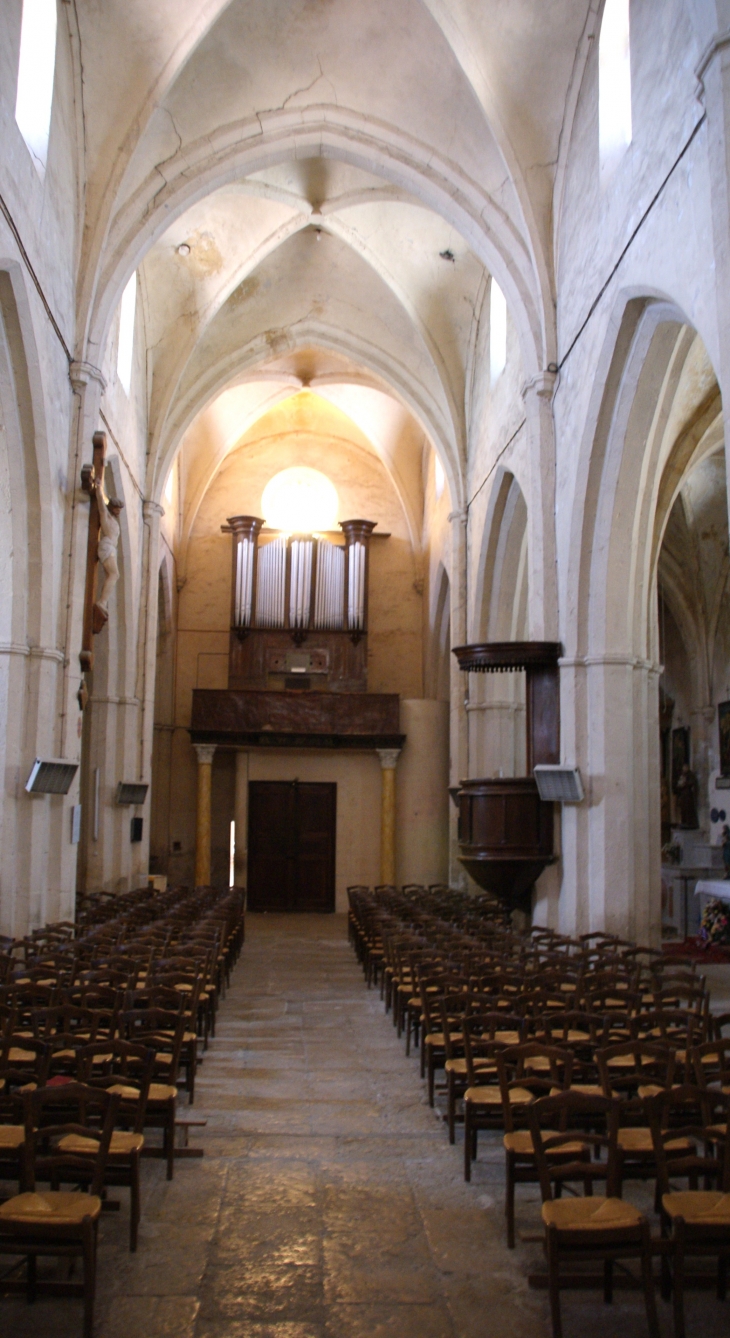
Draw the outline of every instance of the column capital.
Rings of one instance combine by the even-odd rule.
[[[468,521],[468,509],[466,508],[455,510],[449,513],[447,519],[449,523],[456,522],[466,525]]]
[[[704,76],[717,55],[730,45],[730,30],[726,30],[715,35],[706,47],[694,71],[697,82],[696,96],[700,102],[704,102],[705,89]]]
[[[380,762],[382,770],[395,770],[401,752],[401,748],[388,748],[384,749],[376,749]]]
[[[521,391],[521,396],[525,402],[534,397],[540,400],[551,401],[555,390],[557,371],[545,370],[535,375],[523,384]]]
[[[152,500],[145,499],[142,506],[144,518],[161,517],[165,515],[165,510],[160,504]]]
[[[95,381],[100,385],[102,392],[106,389],[106,381],[100,369],[89,362],[75,360],[69,364],[69,377],[74,390],[82,390],[91,380]]]
[[[216,750],[216,745],[212,744],[194,744],[199,766],[208,765],[212,765],[213,758]]]

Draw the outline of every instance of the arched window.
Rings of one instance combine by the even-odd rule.
[[[491,386],[495,384],[505,367],[507,358],[507,313],[506,300],[502,291],[493,278],[490,287],[490,376]]]
[[[45,174],[50,127],[55,67],[57,16],[56,0],[23,0],[20,48],[15,114],[15,119],[28,147],[41,180]]]
[[[128,396],[131,387],[137,290],[137,275],[135,270],[124,289],[120,305],[120,317],[117,362],[117,374]]]
[[[632,139],[630,30],[630,0],[606,0],[602,19],[599,43],[599,151],[602,176],[608,176],[614,170]]]

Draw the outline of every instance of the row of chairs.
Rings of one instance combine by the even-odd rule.
[[[541,1184],[554,1333],[560,1335],[559,1266],[568,1231],[597,1245],[596,1225],[585,1197],[568,1200],[577,1208],[550,1207],[544,1168],[557,1191],[572,1178],[590,1195],[596,1174],[608,1179],[606,1212],[616,1214],[616,1230],[632,1216],[629,1247],[641,1246],[650,1330],[655,1331],[651,1253],[662,1254],[662,1292],[674,1294],[676,1334],[683,1334],[684,1257],[690,1245],[717,1255],[719,1295],[724,1296],[730,1241],[730,1156],[727,1149],[727,1107],[730,1102],[730,1040],[724,1037],[730,1017],[712,1017],[705,982],[694,968],[668,963],[659,953],[601,933],[574,940],[541,929],[519,936],[484,898],[475,924],[474,899],[425,889],[353,889],[350,895],[350,937],[370,986],[377,985],[399,1033],[419,1047],[431,1105],[439,1089],[435,1078],[443,1070],[449,1140],[454,1143],[457,1121],[464,1122],[464,1176],[469,1180],[480,1129],[502,1129],[506,1164],[505,1209],[508,1245],[515,1244],[515,1186],[521,1183]],[[646,1218],[622,1201],[623,1184],[632,1180],[653,1180],[662,1235],[654,1241]],[[674,1211],[669,1174],[690,1180],[679,1217]],[[617,1241],[613,1225],[601,1248],[608,1273]],[[584,1173],[598,1149],[598,1138],[606,1154],[599,1169]],[[544,1155],[539,1153],[534,1119],[544,1131]],[[561,1111],[557,1130],[548,1126],[557,1109]],[[697,1190],[700,1161],[706,1191]],[[712,1221],[697,1223],[709,1210]]]
[[[202,1150],[186,1146],[189,1128],[205,1122],[178,1117],[177,1106],[180,1089],[193,1101],[196,1068],[215,1028],[216,1013],[244,939],[244,891],[178,888],[160,894],[146,888],[116,899],[116,914],[108,899],[80,918],[79,926],[52,925],[21,940],[4,940],[0,997],[0,1179],[17,1183],[18,1192],[0,1204],[0,1252],[25,1257],[24,1287],[30,1301],[38,1290],[37,1257],[44,1254],[79,1255],[84,1263],[85,1335],[90,1338],[93,1322],[97,1226],[108,1186],[126,1186],[130,1191],[129,1250],[136,1250],[141,1207],[140,1157],[163,1155],[171,1180],[177,1156],[202,1155]],[[151,1130],[161,1130],[161,1145],[150,1141]],[[51,1190],[38,1192],[37,1184],[49,1183]]]

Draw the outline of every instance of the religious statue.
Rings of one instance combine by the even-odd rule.
[[[725,873],[725,880],[730,879],[730,827],[724,825],[722,829],[722,838],[721,842],[722,846],[722,854]]]
[[[94,631],[99,630],[108,619],[108,600],[112,590],[119,578],[117,559],[117,550],[120,534],[120,528],[118,517],[125,503],[115,498],[105,499],[101,478],[94,481],[101,535],[98,544],[97,554],[100,565],[104,568],[105,577],[99,598],[94,605]]]
[[[696,776],[686,762],[683,766],[675,787],[680,816],[680,826],[685,829],[696,830],[699,826],[697,807],[697,797],[698,785]]]

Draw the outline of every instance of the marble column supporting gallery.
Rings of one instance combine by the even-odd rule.
[[[215,745],[194,744],[198,762],[197,779],[196,849],[195,860],[195,887],[210,885],[211,861],[211,799],[212,767]]]
[[[396,865],[396,797],[395,776],[397,763],[401,749],[376,749],[381,765],[381,839],[380,878],[381,884],[394,884]]]

